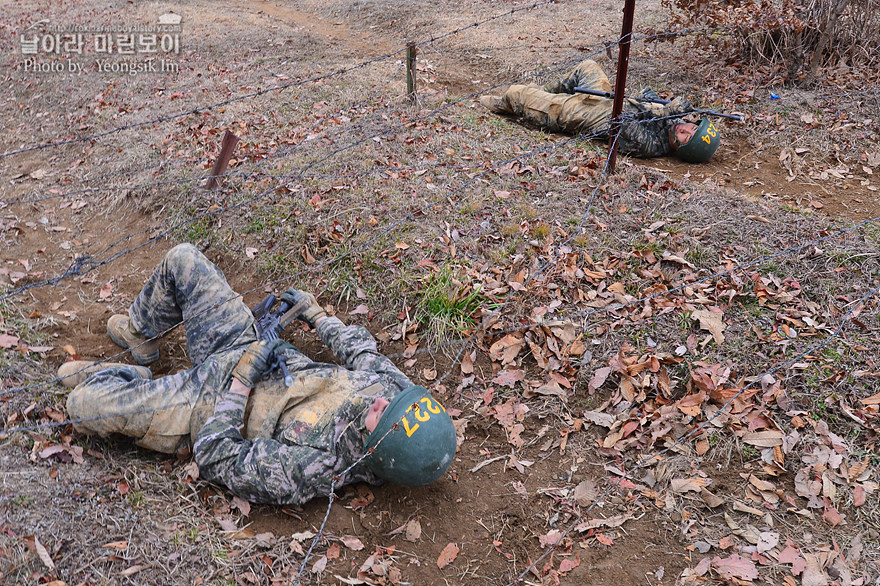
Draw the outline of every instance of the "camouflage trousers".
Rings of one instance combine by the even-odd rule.
[[[606,98],[574,93],[574,87],[582,87],[599,91],[610,92],[612,88],[606,75],[595,61],[585,60],[556,82],[540,87],[536,85],[512,85],[502,97],[502,107],[509,113],[523,118],[528,122],[549,132],[572,134],[582,133],[599,136],[607,132],[612,109],[612,101]]]
[[[75,424],[77,431],[102,435],[121,434],[135,438],[139,446],[169,454],[191,446],[191,419],[195,413],[212,410],[217,397],[230,382],[231,373],[248,344],[257,339],[253,315],[242,299],[231,288],[222,272],[191,244],[181,244],[169,251],[150,277],[129,309],[129,316],[135,329],[145,336],[154,337],[185,321],[188,354],[194,368],[154,380],[139,378],[131,367],[117,367],[101,371],[71,391],[66,402],[70,419],[84,420]]]

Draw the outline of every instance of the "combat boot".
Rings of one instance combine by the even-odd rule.
[[[139,333],[132,330],[130,319],[127,315],[115,314],[107,321],[107,331],[112,340],[119,346],[123,348],[131,348],[131,356],[138,364],[146,366],[157,361],[160,356],[158,339],[149,340]]]
[[[83,382],[94,374],[113,367],[127,367],[136,377],[151,380],[153,375],[150,370],[143,366],[136,366],[128,364],[114,363],[97,363],[79,360],[66,362],[59,367],[57,375],[62,385],[67,388],[74,388]]]
[[[484,95],[480,97],[480,104],[493,113],[500,114],[508,113],[504,106],[503,97],[492,95]]]

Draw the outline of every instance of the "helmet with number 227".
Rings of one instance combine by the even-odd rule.
[[[455,429],[451,419],[442,405],[434,400],[427,389],[421,386],[411,386],[396,396],[385,410],[376,427],[365,442],[365,450],[371,451],[366,460],[368,466],[373,473],[390,482],[412,487],[426,485],[440,478],[451,465],[457,446]]]

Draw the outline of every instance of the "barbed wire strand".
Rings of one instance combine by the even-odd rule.
[[[510,84],[510,80],[474,92],[459,98],[439,108],[433,110],[424,115],[406,120],[390,127],[390,128],[332,152],[333,155],[373,139],[386,135],[395,129],[406,127],[431,117],[454,105],[456,105],[499,87]],[[107,190],[142,189],[169,184],[179,183],[183,184],[201,181],[206,177],[196,177],[173,180],[167,180],[145,183],[135,186],[125,186],[105,188],[90,188],[34,199],[7,202],[8,205],[34,203],[42,201]],[[554,69],[542,72],[528,72],[513,80],[514,83],[538,76],[543,76],[559,72],[577,62],[582,57],[570,59]],[[598,49],[588,56],[593,56],[605,49]],[[231,175],[217,176],[226,177]]]
[[[555,150],[573,142],[577,139],[573,137],[559,143],[555,143],[523,153],[496,163],[493,167],[484,170],[453,190],[443,194],[422,207],[395,221],[389,226],[360,244],[331,259],[295,272],[290,275],[263,284],[220,301],[210,308],[199,314],[189,317],[193,319],[215,309],[224,303],[239,299],[248,294],[264,287],[290,281],[301,273],[306,272],[316,272],[338,262],[364,248],[392,231],[398,226],[436,206],[498,168],[516,161]],[[52,380],[23,387],[19,387],[0,392],[0,397],[9,394],[26,390],[45,387],[59,380],[57,377]],[[174,326],[143,342],[142,345],[165,335],[188,320],[184,320]],[[97,362],[98,364],[109,361],[124,354],[141,345],[139,344]],[[110,259],[101,263],[112,262]],[[146,242],[139,247],[147,246]]]
[[[610,157],[606,157],[606,161],[601,173],[596,182],[596,186],[592,192],[587,206],[576,228],[572,230],[572,235],[556,249],[561,250],[567,243],[577,235],[589,216],[595,198],[610,168]],[[493,316],[500,316],[503,310],[517,293],[525,290],[530,282],[558,259],[560,254],[555,254],[524,281],[522,287],[511,289],[498,308],[493,311]],[[451,365],[443,375],[436,380],[441,384],[452,372],[460,359],[469,346],[469,343],[464,343],[452,361]],[[493,322],[491,316],[483,320],[481,327],[468,338],[475,341]],[[617,145],[619,138],[619,133],[610,147],[609,151],[613,150]]]
[[[819,238],[800,246],[790,248],[766,257],[727,270],[717,274],[708,276],[695,282],[687,283],[667,291],[657,293],[642,299],[635,300],[619,306],[612,306],[579,314],[574,314],[568,318],[583,317],[595,314],[620,309],[629,305],[646,301],[662,295],[667,295],[697,283],[722,276],[731,272],[802,249],[806,247],[854,230],[864,225],[877,221],[880,217],[864,221],[852,227]],[[452,192],[441,197],[419,210],[402,219],[371,239],[366,241],[357,247],[325,263],[321,263],[316,267],[309,267],[305,272],[310,272],[314,270],[319,270],[344,258],[378,238],[384,235],[404,221],[436,205],[444,199],[461,190],[469,184],[491,171],[490,169],[478,175]],[[273,284],[289,281],[303,271],[297,271],[291,275],[269,283]],[[501,162],[493,167],[495,168],[521,158],[525,155],[531,156],[534,151]],[[533,328],[542,324],[527,324],[510,329],[514,331]],[[13,392],[35,388],[31,385],[2,392],[0,396]],[[470,342],[476,336],[470,336],[464,340],[442,343],[442,345],[449,345],[457,343]],[[441,346],[439,343],[432,348],[416,351],[421,353],[434,350]],[[56,381],[50,381],[46,383],[40,383],[41,387]],[[114,259],[110,259],[97,264],[106,264]],[[453,369],[458,360],[455,360],[449,369]],[[256,287],[238,297],[260,288]],[[111,358],[124,354],[126,350],[115,355]],[[563,143],[564,145],[576,139],[571,139]],[[457,359],[461,357],[462,352],[458,353]],[[168,333],[164,331],[160,336]],[[391,355],[395,358],[399,355]],[[449,372],[444,377],[448,376]]]
[[[58,282],[70,277],[85,274],[118,258],[150,244],[174,230],[209,216],[248,205],[278,190],[290,185],[292,180],[278,186],[272,187],[250,198],[236,204],[215,210],[209,210],[162,231],[142,244],[116,254],[106,261],[96,261],[94,255],[85,255],[74,260],[71,264],[61,275],[19,287],[6,292],[0,298],[0,302],[30,289],[57,285]],[[307,169],[322,163],[344,151],[379,137],[384,136],[398,128],[407,126],[434,116],[464,101],[479,95],[488,90],[479,90],[466,96],[448,103],[425,114],[393,126],[386,130],[334,150],[322,158],[307,165]],[[148,228],[120,238],[107,246],[99,255],[103,254],[121,242],[156,229]],[[208,194],[201,194],[197,199],[206,198]],[[557,69],[564,69],[567,64]]]
[[[91,177],[84,177],[64,185],[70,186],[81,185],[115,177],[190,163],[202,163],[209,162],[208,157],[176,157],[145,166],[137,167],[131,167]],[[260,162],[283,155],[288,146],[280,148],[241,152],[235,154],[234,158],[244,160],[266,155],[260,159]],[[8,205],[24,204],[53,199],[66,197],[90,191],[85,190],[67,192],[35,199],[7,202]],[[365,99],[337,111],[333,115],[339,115],[363,106],[379,95],[374,92],[374,96]],[[332,120],[332,117],[318,119],[309,130],[305,132],[300,143],[306,142],[308,136],[321,125]],[[396,71],[390,78],[378,86],[379,89],[385,88],[398,77],[403,70],[403,62],[398,62]],[[374,116],[379,110],[375,110],[369,113]],[[382,109],[388,109],[392,105],[388,104]],[[200,180],[205,178],[201,177],[193,180]],[[94,190],[100,191],[101,187]],[[375,84],[372,89],[376,89]]]
[[[496,331],[492,335],[499,336],[560,323],[581,318],[585,319],[594,315],[615,311],[643,303],[681,291],[698,284],[721,278],[746,269],[817,245],[825,241],[835,239],[863,227],[880,221],[880,216],[865,220],[847,228],[816,238],[804,243],[735,266],[694,280],[685,282],[680,285],[623,303],[612,304],[606,307],[576,312],[557,319],[514,326]],[[473,335],[462,339],[443,342],[416,351],[406,357],[424,353],[433,352],[443,347],[467,343],[473,340]],[[389,358],[397,358],[405,355],[401,353],[388,355]]]
[[[536,3],[528,7],[516,9],[491,17],[487,19],[462,28],[453,30],[446,34],[417,44],[424,45],[434,43],[440,40],[481,24],[513,13],[514,11],[531,9],[543,4],[553,3],[554,0],[549,0],[545,2]],[[322,76],[288,84],[284,84],[242,96],[233,99],[237,101],[251,97],[256,97],[262,93],[270,92],[280,89],[284,89],[314,81],[325,79],[326,77]],[[97,177],[106,177],[133,172],[143,171],[165,166],[171,161],[163,161],[156,164],[131,170],[130,169],[109,173]],[[185,114],[175,115],[177,117],[205,110],[213,109],[229,103],[228,101],[218,103],[187,111]],[[685,29],[674,33],[678,35],[697,34],[705,33],[709,27],[699,27],[701,28]],[[327,75],[336,75],[343,74],[360,67],[375,62],[375,60],[370,60],[362,63],[349,69],[338,71]],[[623,40],[626,37],[622,37],[615,41],[609,41],[603,42],[603,50],[608,47],[613,46]],[[74,140],[87,140],[105,135],[107,133],[102,133],[94,135],[80,138]],[[25,150],[0,154],[0,159],[18,152],[25,152],[33,149],[23,149]],[[633,40],[651,40],[654,36],[648,35],[643,37],[634,36]],[[51,143],[47,145],[38,145],[32,148],[45,148],[54,144],[67,144],[67,141],[57,143]],[[160,117],[151,121],[147,121],[137,124],[149,124],[153,122],[165,121],[165,118]],[[185,162],[202,161],[202,158],[190,158],[181,160]],[[241,157],[262,154],[267,151],[239,155]],[[388,58],[401,52],[400,50],[383,57]],[[111,130],[118,131],[133,127],[129,126]],[[589,50],[585,47],[577,47],[576,50]],[[723,29],[732,28],[736,28],[737,25],[731,25]],[[452,50],[448,49],[443,52],[452,52]],[[601,52],[601,50],[593,53],[594,54]],[[377,60],[382,60],[383,58],[377,58]],[[665,34],[669,34],[668,30]]]
[[[233,97],[222,101],[194,108],[189,110],[117,127],[100,133],[58,141],[50,142],[5,152],[0,154],[0,160],[16,155],[39,150],[94,140],[125,131],[169,121],[217,108],[270,93],[283,91],[290,88],[327,79],[365,67],[371,64],[391,58],[407,51],[405,47],[328,74],[324,74],[306,79],[278,85]],[[515,8],[473,23],[415,43],[417,46],[433,43],[494,20],[553,3],[557,0],[543,0],[527,6]]]

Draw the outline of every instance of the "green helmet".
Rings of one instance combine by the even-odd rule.
[[[410,386],[396,396],[386,408],[376,427],[366,440],[365,450],[372,450],[367,459],[367,465],[374,474],[393,483],[414,487],[428,484],[440,478],[451,465],[456,449],[456,433],[451,419],[442,405],[432,399],[428,390],[421,386]]]
[[[700,121],[694,134],[690,140],[685,144],[681,144],[674,138],[674,126],[669,133],[673,136],[672,144],[677,157],[681,160],[692,163],[700,163],[708,161],[714,154],[720,144],[720,134],[718,130],[709,119],[704,118]]]

